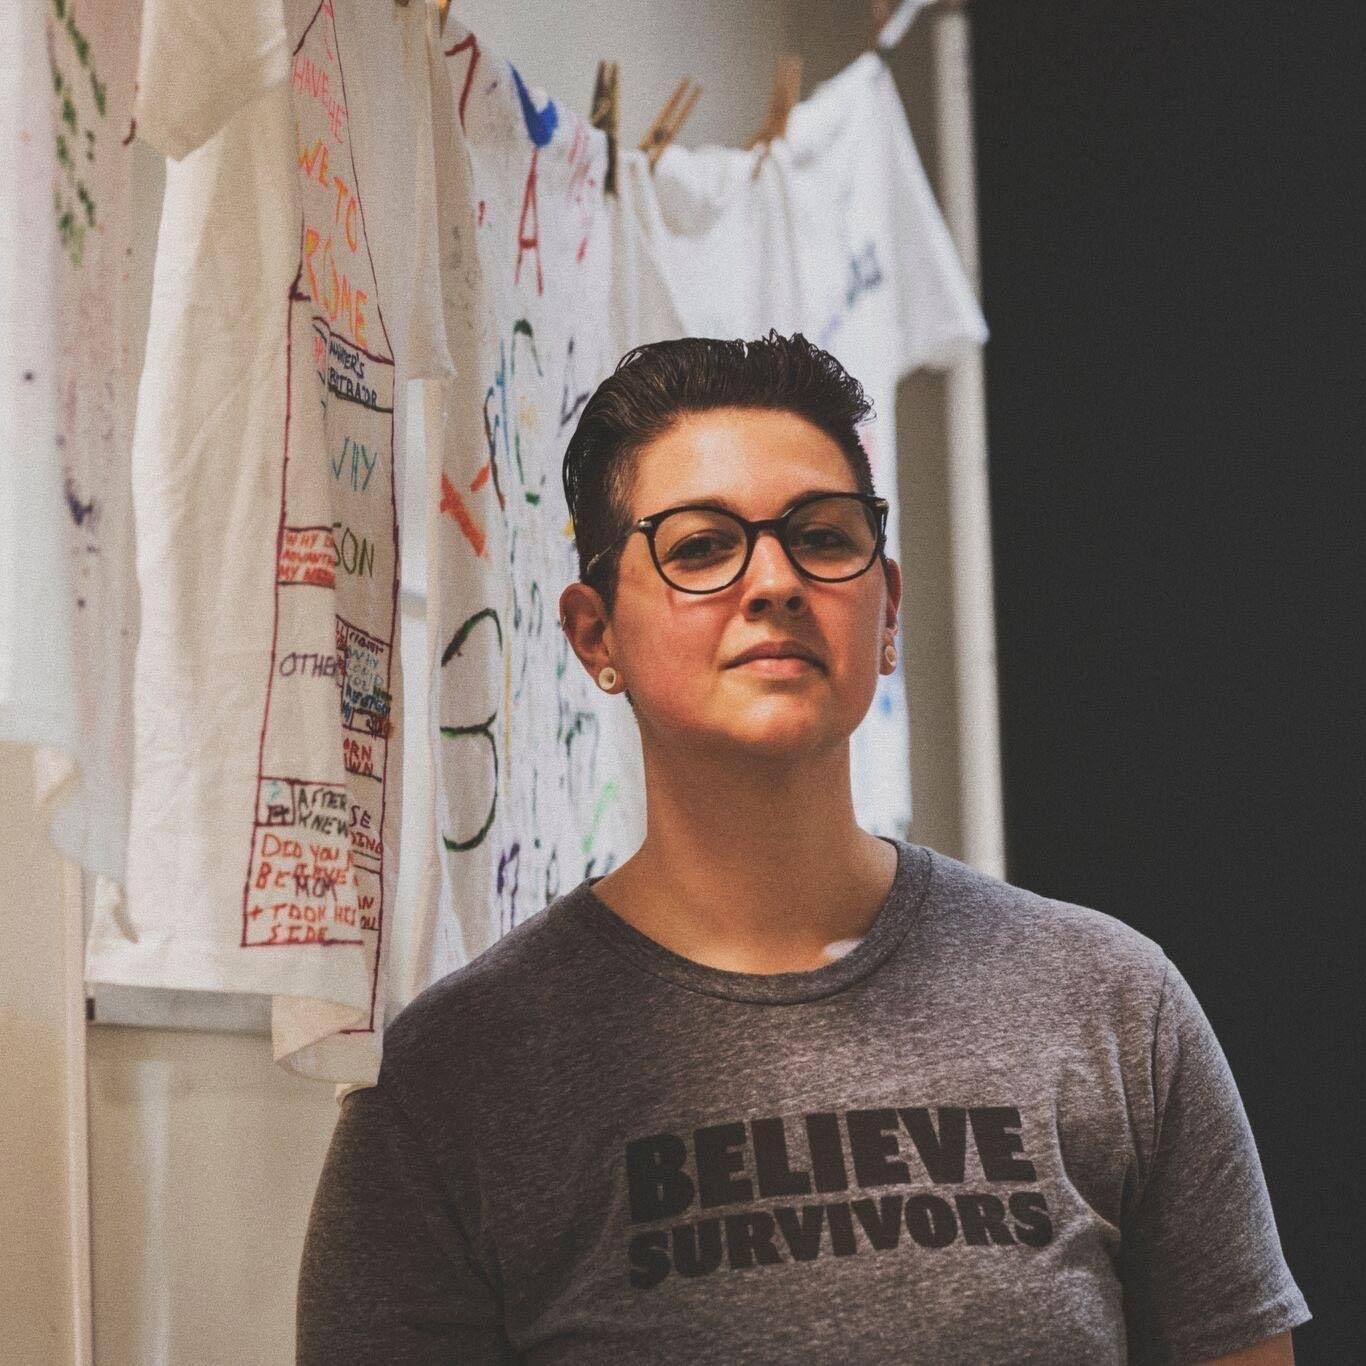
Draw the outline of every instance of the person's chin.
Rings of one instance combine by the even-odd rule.
[[[822,745],[830,739],[831,721],[828,705],[816,705],[808,690],[774,688],[765,692],[749,688],[747,698],[735,697],[724,704],[721,723],[726,735],[737,744],[755,749],[798,756]]]

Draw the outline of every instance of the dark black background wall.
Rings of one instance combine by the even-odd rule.
[[[985,351],[1010,882],[1113,913],[1157,940],[1190,981],[1226,1051],[1256,1136],[1287,1260],[1316,1317],[1294,1333],[1301,1363],[1366,1361],[1363,1109],[1363,838],[1361,691],[1366,362],[1362,216],[1366,6],[1330,0],[972,0],[984,310],[993,333]]]

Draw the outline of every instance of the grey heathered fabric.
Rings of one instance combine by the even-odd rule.
[[[758,976],[705,967],[674,954],[625,923],[582,883],[414,1000],[388,1029],[379,1085],[346,1096],[313,1207],[298,1289],[298,1363],[622,1363],[1185,1363],[1217,1358],[1306,1321],[1311,1314],[1284,1261],[1253,1137],[1227,1062],[1191,989],[1155,942],[1102,912],[1037,896],[919,845],[893,840],[899,853],[896,881],[870,932],[844,957],[813,971]]]

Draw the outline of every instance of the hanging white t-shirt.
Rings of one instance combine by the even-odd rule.
[[[868,51],[792,108],[784,137],[764,149],[666,147],[655,169],[656,196],[637,201],[650,218],[641,227],[667,275],[688,334],[752,339],[774,328],[784,335],[799,331],[836,357],[874,401],[875,417],[860,428],[877,492],[888,499],[887,543],[893,557],[900,546],[895,393],[899,379],[920,367],[945,368],[985,341],[989,332],[918,157],[898,90],[883,57]],[[894,673],[880,676],[871,709],[851,737],[851,778],[857,819],[879,836],[906,837],[911,820],[910,749],[902,650]]]
[[[142,624],[134,687],[135,753],[126,907],[96,915],[87,952],[89,981],[272,994],[275,1058],[303,1073],[347,1081],[374,1076],[383,1008],[383,927],[396,891],[401,782],[402,679],[398,623],[399,395],[406,378],[451,371],[438,297],[430,126],[431,10],[353,0],[266,0],[222,10],[180,0],[148,0],[139,72],[138,131],[171,157],[166,188],[134,442],[133,482]]]
[[[651,191],[643,152],[618,148],[616,196],[604,196],[607,138],[580,114],[528,85],[515,67],[451,17],[442,44],[444,90],[436,89],[437,164],[443,170],[443,290],[456,377],[429,389],[428,587],[429,715],[434,813],[429,907],[401,976],[406,997],[477,955],[587,872],[604,873],[634,852],[644,838],[644,780],[638,730],[623,697],[604,694],[585,673],[558,625],[558,595],[579,571],[562,479],[563,453],[585,401],[627,349],[680,328],[666,287],[633,233],[642,215],[633,198]]]
[[[113,6],[22,6],[0,59],[0,144],[9,173],[0,182],[0,327],[5,355],[0,403],[6,424],[0,438],[0,738],[39,746],[38,796],[54,847],[100,879],[123,881],[131,781],[131,690],[138,621],[128,472],[137,366],[130,306],[138,245],[131,230],[129,125],[137,61],[138,17]]]

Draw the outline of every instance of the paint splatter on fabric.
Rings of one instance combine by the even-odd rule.
[[[131,696],[138,618],[129,476],[135,387],[140,359],[131,322],[132,284],[143,261],[132,227],[132,150],[128,139],[139,35],[136,12],[52,0],[22,7],[0,63],[0,140],[8,173],[0,190],[0,320],[6,340],[0,406],[12,423],[0,444],[0,738],[38,746],[38,799],[53,847],[98,879],[117,886],[124,879],[131,779]]]
[[[638,733],[624,698],[602,694],[588,678],[558,626],[558,595],[579,570],[561,479],[563,452],[585,400],[628,348],[683,331],[666,287],[628,230],[643,219],[633,199],[649,191],[643,153],[619,150],[617,198],[603,196],[607,141],[584,117],[528,83],[514,65],[453,20],[447,25],[434,101],[441,190],[445,310],[456,375],[430,397],[428,433],[433,473],[428,495],[429,738],[434,798],[431,857],[439,871],[404,975],[414,991],[478,954],[588,872],[604,873],[633,853],[644,836],[644,785]]]

